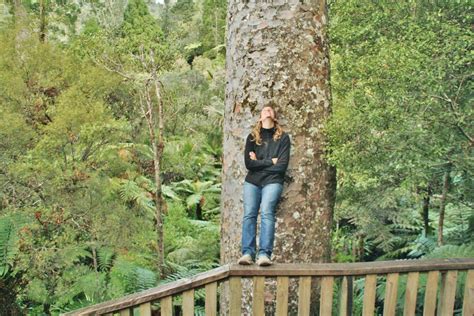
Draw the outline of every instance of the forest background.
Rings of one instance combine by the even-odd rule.
[[[180,0],[161,3],[138,0],[122,1],[14,1],[0,3],[0,314],[52,315],[108,300],[217,267],[219,263],[219,219],[224,105],[226,0]],[[474,126],[472,50],[473,6],[467,1],[335,1],[328,1],[333,115],[326,131],[330,141],[329,161],[337,168],[337,197],[332,234],[332,262],[345,262],[425,258],[474,257]],[[159,175],[163,199],[164,240],[160,242],[156,221],[154,150],[147,118],[145,90],[154,91],[149,83],[159,82],[163,122],[160,134],[163,152]],[[355,309],[361,308],[362,295],[355,296]],[[198,302],[197,313],[204,311]]]

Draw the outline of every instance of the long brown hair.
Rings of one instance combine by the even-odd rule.
[[[251,132],[251,134],[253,137],[252,141],[255,141],[256,145],[260,145],[262,144],[262,140],[260,132],[262,125],[262,121],[258,120],[256,124],[254,126]],[[272,108],[274,115],[274,124],[275,132],[273,136],[273,140],[275,141],[281,138],[283,134],[283,130],[279,123],[278,124],[277,116],[276,112],[272,106],[266,106],[264,107],[268,107]]]

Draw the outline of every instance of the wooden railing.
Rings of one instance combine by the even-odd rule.
[[[194,315],[195,303],[195,291],[205,291],[205,315],[218,315],[218,287],[226,281],[230,289],[229,308],[229,315],[242,316],[242,278],[252,279],[253,289],[251,309],[253,315],[264,315],[264,290],[266,278],[276,278],[275,315],[288,315],[289,282],[294,279],[298,282],[297,301],[298,315],[310,315],[311,293],[311,283],[315,277],[320,283],[319,315],[333,315],[333,300],[338,299],[338,315],[352,315],[351,299],[352,289],[350,285],[354,279],[365,279],[362,314],[373,316],[376,308],[376,286],[385,280],[385,290],[383,302],[377,304],[383,304],[383,316],[401,314],[400,305],[397,311],[397,296],[398,282],[402,275],[407,275],[406,288],[403,307],[403,315],[414,315],[419,287],[419,276],[426,273],[426,282],[423,301],[423,315],[453,315],[458,276],[462,274],[465,279],[463,292],[462,315],[474,316],[474,258],[472,259],[451,259],[384,261],[340,264],[278,264],[268,267],[228,265],[185,279],[170,283],[138,293],[64,314],[62,315],[134,315],[138,309],[140,316],[161,315],[173,315],[173,297],[181,296],[182,300],[180,315],[189,316]],[[333,297],[333,285],[339,281],[340,287],[338,298]]]

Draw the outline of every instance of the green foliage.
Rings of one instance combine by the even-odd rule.
[[[469,103],[469,93],[472,84],[468,49],[472,31],[466,22],[472,17],[472,10],[467,3],[443,3],[431,4],[418,2],[390,3],[335,1],[330,3],[331,73],[334,113],[326,130],[330,141],[328,159],[338,169],[338,190],[336,208],[336,219],[350,223],[351,234],[364,236],[366,243],[371,242],[375,247],[365,254],[364,261],[378,258],[403,258],[422,255],[433,248],[425,242],[435,240],[436,236],[430,235],[421,241],[423,226],[420,215],[427,188],[431,188],[428,208],[430,233],[436,231],[444,173],[451,168],[444,232],[446,243],[457,243],[471,240],[468,210],[474,207],[471,181],[473,172],[471,143],[474,130],[467,122],[472,121],[474,113]]]
[[[142,291],[152,287],[156,286],[157,282],[157,277],[156,273],[148,269],[140,267],[133,263],[123,259],[118,258],[116,262],[110,272],[111,278],[111,283],[114,291],[118,291],[121,295],[126,294]]]
[[[0,217],[0,279],[6,276],[11,273],[11,268],[13,265],[13,261],[18,253],[18,243],[20,235],[20,229],[28,223],[28,219],[24,215],[20,213],[11,213],[3,217]]]
[[[123,23],[120,29],[121,33],[121,39],[119,49],[123,50],[124,55],[127,54],[131,54],[136,56],[140,54],[140,47],[142,47],[145,52],[153,52],[154,56],[154,62],[158,64],[160,68],[166,68],[171,59],[169,54],[170,50],[158,23],[150,13],[146,3],[142,0],[131,0],[128,4],[124,14],[124,18]]]

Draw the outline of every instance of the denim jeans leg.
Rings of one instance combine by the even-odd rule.
[[[258,211],[260,206],[262,191],[260,187],[245,181],[243,188],[243,195],[244,213],[242,227],[242,254],[248,254],[255,258],[256,250],[256,230]]]
[[[272,254],[274,241],[275,229],[275,215],[276,207],[278,203],[283,189],[283,185],[279,183],[271,183],[266,185],[262,188],[261,215],[260,231],[259,248],[259,255],[265,254],[270,258]]]

